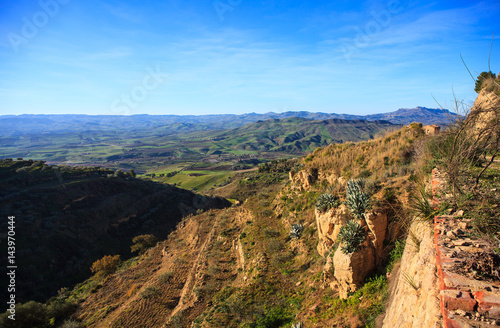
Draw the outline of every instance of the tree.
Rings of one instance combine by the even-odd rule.
[[[133,238],[132,241],[134,243],[131,247],[131,253],[138,252],[141,254],[145,253],[149,248],[153,247],[158,243],[158,239],[153,235],[152,234],[148,234],[146,235],[140,235]]]
[[[97,275],[101,275],[105,277],[115,272],[121,262],[120,255],[110,256],[112,255],[107,255],[93,263],[91,267],[91,271]]]

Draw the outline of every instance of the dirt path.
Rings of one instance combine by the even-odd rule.
[[[196,274],[201,271],[202,261],[204,252],[208,245],[212,242],[214,234],[219,218],[217,218],[213,223],[212,227],[204,243],[200,248],[197,256],[188,274],[188,277],[185,283],[180,295],[180,299],[178,304],[171,313],[170,318],[174,316],[180,311],[184,309],[193,305],[195,301],[193,298],[193,288],[196,282]]]

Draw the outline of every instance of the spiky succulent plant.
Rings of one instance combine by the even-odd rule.
[[[362,219],[367,209],[371,208],[370,198],[368,194],[364,190],[364,181],[361,179],[356,180],[350,179],[347,184],[346,191],[346,201],[345,203],[350,210],[357,219]]]
[[[350,254],[356,252],[360,244],[364,241],[365,237],[365,231],[363,227],[358,223],[354,220],[349,220],[340,230],[337,239],[341,244],[341,251],[345,254]]]
[[[299,239],[302,235],[303,230],[304,228],[302,224],[298,223],[292,225],[292,228],[289,234],[290,238],[295,239]]]
[[[340,204],[340,202],[337,197],[334,196],[329,193],[324,193],[318,197],[315,205],[319,212],[325,212],[332,208],[337,208]]]

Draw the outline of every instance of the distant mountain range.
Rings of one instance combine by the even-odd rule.
[[[366,120],[371,121],[384,120],[394,124],[408,124],[414,122],[420,122],[425,125],[434,124],[443,126],[448,124],[449,118],[457,115],[447,110],[421,107],[400,109],[394,112],[368,115],[356,115],[314,112],[301,111],[277,113],[272,112],[263,114],[253,113],[238,115],[234,114],[202,115],[134,115],[130,116],[94,115],[35,115],[31,114],[19,115],[6,115],[0,116],[0,135],[35,134],[49,132],[62,133],[66,132],[139,130],[146,128],[151,130],[158,129],[158,133],[164,134],[173,134],[212,130],[223,130],[241,127],[247,124],[272,119],[283,119],[295,117],[316,120],[340,119],[349,120]]]

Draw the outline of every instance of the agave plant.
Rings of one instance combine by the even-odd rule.
[[[339,200],[335,196],[328,193],[324,193],[318,197],[315,205],[319,212],[325,212],[332,208],[337,208],[340,204]]]
[[[362,219],[367,209],[371,208],[370,198],[368,194],[364,190],[364,180],[360,179],[356,180],[350,179],[347,184],[346,191],[346,204],[353,214],[357,219]]]
[[[301,236],[304,228],[302,224],[298,223],[292,225],[292,228],[289,234],[291,239],[299,239]]]
[[[360,244],[364,241],[365,237],[365,231],[361,225],[354,220],[350,220],[341,228],[337,237],[337,240],[342,243],[341,247],[341,251],[345,254],[350,254],[356,252]]]

